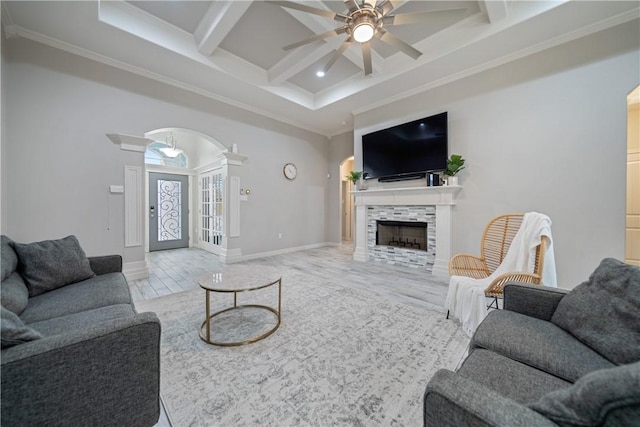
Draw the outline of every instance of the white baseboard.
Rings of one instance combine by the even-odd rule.
[[[353,258],[355,261],[364,262],[368,262],[369,258],[368,252],[363,248],[358,246],[356,246],[353,254]]]
[[[245,261],[262,258],[294,252],[305,250],[314,249],[322,247],[338,245],[337,243],[329,242],[323,242],[325,243],[320,243],[282,249],[278,250],[246,255],[240,257],[239,261]]]
[[[123,273],[128,282],[129,281],[144,279],[149,277],[149,271],[148,266],[146,260],[145,261],[131,262],[123,264]]]
[[[434,263],[432,270],[432,275],[438,277],[440,277],[449,278],[448,261],[448,260],[443,259],[439,259],[437,258]]]
[[[243,261],[242,253],[241,249],[230,249],[220,248],[219,258],[220,262],[224,264],[229,264],[237,262]]]

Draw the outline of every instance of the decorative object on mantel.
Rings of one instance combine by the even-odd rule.
[[[447,177],[447,185],[458,185],[458,177],[456,176],[464,167],[465,159],[460,155],[456,154],[452,154],[447,161],[447,166],[444,173]]]
[[[357,171],[353,170],[355,171],[350,171],[345,177],[347,180],[352,182],[356,190],[365,190],[366,188],[363,177],[363,171]]]
[[[426,182],[428,187],[439,186],[441,185],[441,176],[437,173],[433,172],[429,172],[427,173],[426,174]]]

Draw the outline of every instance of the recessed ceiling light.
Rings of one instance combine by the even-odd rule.
[[[321,70],[320,70],[316,72],[316,75],[319,77],[323,77],[325,76],[325,72]]]

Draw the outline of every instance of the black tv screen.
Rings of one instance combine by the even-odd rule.
[[[448,154],[448,130],[447,111],[439,114],[367,134],[362,136],[362,146],[364,175],[366,179],[378,179],[382,181],[387,181],[422,178],[427,172],[445,170]]]

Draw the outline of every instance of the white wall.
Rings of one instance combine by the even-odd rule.
[[[356,116],[355,151],[357,169],[362,133],[445,111],[449,112],[450,152],[462,154],[467,160],[467,167],[459,176],[463,188],[454,211],[454,252],[478,253],[482,231],[489,220],[500,213],[520,211],[538,211],[548,214],[553,222],[554,243],[559,283],[561,287],[572,288],[587,278],[603,257],[624,258],[625,161],[626,141],[626,94],[640,82],[640,32],[637,20],[620,26],[483,73]]]
[[[123,165],[142,162],[142,155],[123,152],[106,138],[105,133],[143,135],[150,130],[172,127],[190,129],[209,135],[228,147],[237,142],[240,153],[249,156],[241,172],[241,186],[253,190],[249,200],[241,204],[241,236],[233,243],[246,255],[268,252],[293,247],[323,244],[325,240],[328,156],[329,142],[326,138],[153,81],[23,39],[3,40],[3,101],[8,108],[2,110],[5,125],[2,156],[8,167],[2,169],[3,181],[8,180],[8,190],[1,195],[6,208],[6,225],[2,231],[18,241],[26,242],[76,234],[88,254],[123,253],[122,196],[112,196],[112,211],[108,210],[108,184],[123,184]],[[282,165],[288,161],[296,162],[299,172],[298,179],[290,183],[282,176]],[[110,211],[111,228],[107,230],[107,216]],[[284,235],[282,239],[277,238],[278,231]],[[140,252],[129,256],[137,259]]]

